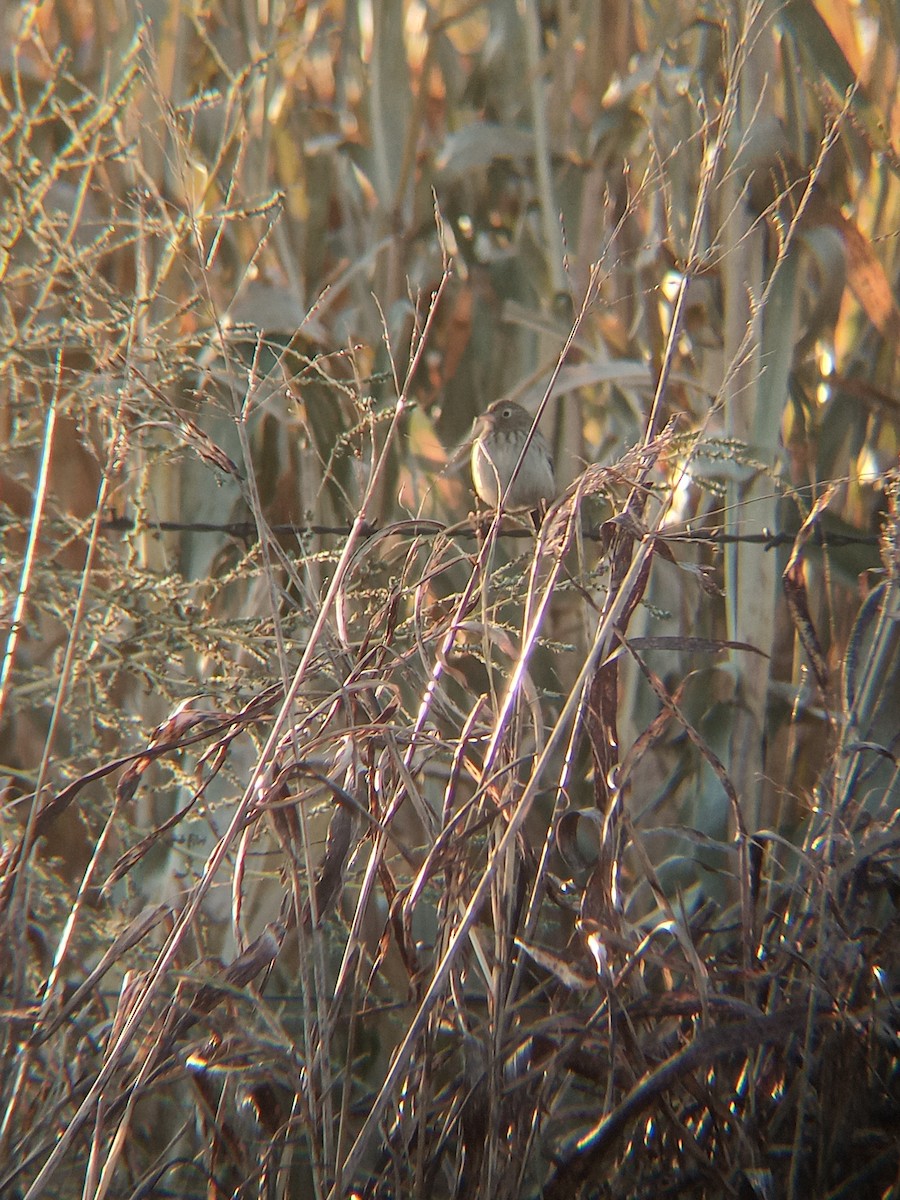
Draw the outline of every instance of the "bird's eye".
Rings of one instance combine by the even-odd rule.
[[[509,406],[505,406],[501,412],[501,416],[505,419],[510,419],[512,416],[512,410]]]

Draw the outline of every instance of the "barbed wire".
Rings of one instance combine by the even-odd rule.
[[[101,522],[103,532],[200,533],[219,534],[253,542],[258,536],[257,524],[252,520],[223,522],[140,521],[133,517],[118,515]],[[728,544],[761,544],[768,550],[793,545],[798,532],[763,530],[746,533],[730,533],[720,528],[686,529],[659,532],[654,536],[668,542],[723,545]],[[479,535],[478,521],[469,520],[450,525],[431,519],[412,518],[382,526],[376,523],[363,527],[363,538],[393,534],[397,536],[415,537],[439,534],[475,538]],[[279,536],[294,536],[300,541],[313,536],[348,536],[351,525],[280,523],[269,526],[269,532]],[[809,541],[823,548],[839,548],[847,546],[879,546],[879,535],[837,533],[817,527]],[[600,542],[608,539],[609,533],[602,524],[584,530],[582,536],[588,540]],[[503,529],[503,536],[526,539],[534,537],[534,531],[524,526],[520,528],[510,526]]]

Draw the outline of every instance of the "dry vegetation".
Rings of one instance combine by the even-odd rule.
[[[51,0],[0,11],[0,517],[2,521],[0,1195],[11,1198],[552,1197],[900,1197],[898,754],[900,550],[897,543],[899,30],[895,5],[875,1],[385,0],[134,5]],[[501,394],[528,405],[554,447],[562,493],[538,532],[498,513],[473,523],[462,445],[476,413]]]

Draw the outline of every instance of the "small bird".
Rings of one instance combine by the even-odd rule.
[[[475,420],[470,462],[473,483],[476,494],[486,505],[496,508],[509,483],[533,424],[532,416],[517,403],[506,400],[497,400]],[[548,444],[540,431],[535,430],[504,505],[506,510],[543,510],[556,494],[552,457]]]

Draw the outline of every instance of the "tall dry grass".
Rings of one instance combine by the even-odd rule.
[[[7,7],[0,69],[0,302],[4,633],[0,677],[3,812],[0,1196],[119,1197],[897,1196],[897,621],[897,31],[891,7],[872,0],[643,4],[327,2],[298,5],[117,6],[58,2]],[[537,532],[505,514],[474,519],[462,445],[475,415],[500,394],[529,405],[554,447],[561,495]]]

